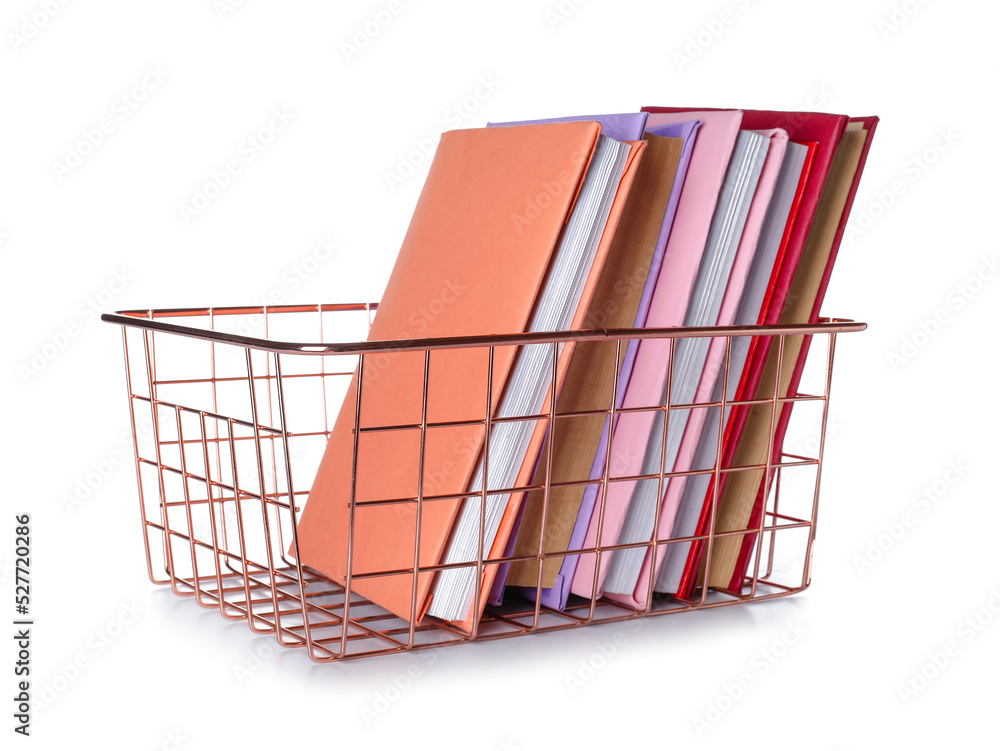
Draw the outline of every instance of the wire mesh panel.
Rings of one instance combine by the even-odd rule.
[[[305,647],[311,659],[321,662],[584,626],[589,624],[727,605],[788,595],[808,587],[836,336],[865,329],[865,324],[835,319],[808,326],[600,330],[365,343],[376,304],[130,311],[102,317],[122,327],[142,526],[150,579],[261,633],[273,633],[282,646]],[[662,503],[645,527],[652,531],[631,541],[551,550],[540,541],[532,552],[493,551],[485,533],[485,491],[462,494],[483,516],[477,550],[468,560],[410,567],[391,571],[352,572],[339,584],[299,564],[297,525],[338,415],[355,415],[354,436],[373,430],[411,430],[423,446],[429,432],[466,424],[428,417],[427,395],[433,379],[432,352],[477,348],[490,368],[499,347],[546,347],[552,358],[552,387],[541,411],[501,419],[544,424],[548,437],[537,459],[541,469],[552,470],[553,453],[584,419],[614,422],[625,411],[654,413],[662,449],[649,460],[655,471],[619,477],[606,462],[603,476],[554,481],[550,471],[535,473],[536,483],[507,488],[511,495],[535,492],[540,499],[540,529],[547,530],[550,497],[559,487],[596,486],[598,529],[603,522],[608,488],[619,482],[648,483],[661,500],[667,483],[691,481],[710,488],[698,532],[674,537],[661,531]],[[531,561],[538,573],[535,591],[488,607],[469,633],[445,621],[395,615],[356,593],[357,580],[431,573],[466,567],[480,584],[485,567]],[[632,549],[654,561],[681,544],[701,555],[700,577],[689,598],[659,594],[654,575],[641,580],[640,607],[617,598],[571,598],[564,610],[544,606],[541,595],[543,562],[553,556],[608,556]],[[670,346],[666,394],[661,404],[620,407],[622,353],[634,339],[690,340],[715,356],[720,384],[716,398],[681,404],[670,403],[675,347]],[[413,384],[421,405],[419,422],[367,427],[357,423],[362,395],[345,401],[353,374],[364,368],[388,368],[402,354],[424,358],[423,383]],[[604,410],[560,411],[554,369],[563,347],[583,342],[603,342],[617,350],[619,369]],[[779,364],[790,341],[798,354],[803,337],[814,339],[809,362],[817,374],[810,393],[783,394],[778,376],[757,388],[757,398],[728,401],[731,356],[737,343],[771,349]],[[728,410],[762,410],[766,460],[747,465],[723,460]],[[723,532],[716,514],[725,477],[754,472],[763,479],[751,523]],[[691,421],[713,439],[703,461],[671,472],[667,435]],[[739,547],[747,573],[736,586],[710,586],[714,548],[729,544]],[[778,424],[794,402],[809,426],[794,446],[773,449]],[[442,501],[422,472],[416,497],[379,502],[424,506]],[[501,418],[488,411],[481,424],[486,443]],[[482,404],[492,404],[493,378],[486,378]],[[366,501],[351,498],[350,519]]]

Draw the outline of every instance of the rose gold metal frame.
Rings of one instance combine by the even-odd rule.
[[[304,647],[312,661],[323,662],[548,631],[788,596],[809,586],[836,335],[862,331],[867,325],[843,319],[824,319],[816,325],[602,330],[370,342],[329,343],[322,341],[331,321],[362,314],[369,326],[377,304],[335,304],[126,311],[101,316],[104,321],[122,326],[128,398],[147,568],[150,579],[248,626],[256,633],[272,633],[282,646]],[[815,456],[769,452],[765,465],[723,467],[721,443],[713,469],[670,473],[630,476],[587,481],[544,484],[543,526],[551,487],[657,478],[661,488],[668,477],[764,469],[773,488],[758,527],[732,532],[715,532],[717,490],[708,535],[680,538],[656,538],[631,545],[653,548],[670,542],[704,540],[709,561],[713,540],[730,535],[756,535],[756,553],[741,593],[701,589],[693,600],[648,595],[646,608],[634,609],[604,599],[574,603],[564,613],[527,601],[489,610],[470,636],[441,623],[413,622],[418,603],[411,601],[411,619],[400,619],[352,592],[352,580],[405,573],[412,576],[419,563],[401,571],[349,574],[343,587],[298,564],[297,519],[312,479],[296,460],[305,440],[321,449],[338,409],[333,382],[345,387],[355,370],[378,358],[404,352],[425,352],[421,423],[361,429],[365,430],[420,429],[423,467],[423,439],[428,429],[469,423],[427,421],[430,352],[438,349],[488,348],[490,374],[497,346],[549,344],[555,362],[559,343],[616,340],[618,352],[633,338],[725,337],[725,379],[735,336],[776,337],[779,359],[787,336],[828,337],[822,394],[779,394],[777,378],[770,398],[555,414],[557,418],[649,410],[685,409],[770,404],[772,442],[780,404],[821,401],[822,413]],[[815,481],[800,514],[777,508],[784,471],[815,466]],[[484,552],[481,518],[479,552],[474,562],[479,579],[485,564],[569,554],[605,554],[628,544],[543,553],[541,541],[536,556],[491,559]],[[323,418],[306,430],[290,429],[290,396],[314,387],[310,410]],[[310,343],[269,339],[269,329],[278,317],[316,340]],[[421,508],[443,496],[426,495],[420,481],[417,497],[376,503],[416,503],[415,550],[419,550]],[[263,338],[225,332],[222,323],[253,322],[263,325]],[[776,542],[794,534],[799,538],[788,575],[788,559],[779,560]],[[551,421],[556,402],[551,398],[542,414],[513,418]],[[348,561],[352,556],[354,512],[366,503],[352,498]],[[239,403],[237,409],[219,407],[226,394]],[[552,463],[551,440],[541,460]],[[419,571],[436,571],[449,565],[419,567]],[[609,403],[613,405],[620,385],[616,381]],[[361,394],[354,406],[357,428]],[[603,524],[604,492],[598,501]],[[495,420],[486,417],[486,437]]]

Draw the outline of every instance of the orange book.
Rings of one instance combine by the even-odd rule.
[[[369,341],[524,332],[563,227],[570,214],[601,130],[595,121],[444,132],[369,334]],[[420,571],[414,583],[425,352],[388,352],[364,357],[350,384],[297,528],[297,554],[301,563],[405,619],[420,619],[426,610],[433,571]],[[490,353],[487,347],[431,351],[427,376],[427,414],[419,536],[419,567],[438,566],[455,518],[479,457],[484,438],[483,424],[433,427],[433,423],[486,420]],[[494,353],[490,412],[495,411],[516,354],[516,347],[498,347]],[[362,430],[357,437],[356,476],[353,472],[356,408]]]

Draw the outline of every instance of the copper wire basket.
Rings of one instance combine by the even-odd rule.
[[[330,304],[126,311],[102,316],[102,320],[122,327],[129,411],[135,452],[139,504],[149,578],[229,619],[245,621],[253,632],[273,634],[283,647],[304,647],[312,661],[324,662],[527,634],[788,596],[809,586],[836,335],[865,330],[865,323],[827,318],[815,325],[603,330],[380,342],[362,342],[377,308],[376,304]],[[438,623],[404,621],[349,590],[302,566],[288,550],[297,551],[297,521],[352,374],[367,361],[397,352],[422,352],[463,347],[493,348],[520,345],[602,340],[618,341],[619,354],[632,338],[725,337],[726,341],[725,380],[734,338],[755,336],[777,348],[779,361],[787,336],[825,337],[827,345],[816,394],[779,395],[777,377],[769,399],[649,407],[664,410],[770,404],[772,445],[779,404],[805,402],[817,403],[816,430],[804,449],[769,457],[765,465],[721,468],[721,444],[713,474],[754,469],[767,471],[766,507],[756,528],[734,532],[715,532],[715,505],[708,533],[684,538],[650,538],[644,547],[689,540],[710,547],[722,535],[755,535],[756,549],[743,587],[737,592],[700,588],[691,600],[651,595],[641,610],[603,599],[575,602],[560,612],[526,600],[488,609],[471,635]],[[614,545],[558,552],[562,554],[600,554]],[[786,482],[785,474],[809,468],[807,481]],[[480,537],[480,564],[515,560],[484,556]],[[551,419],[552,404],[534,419]],[[683,473],[660,472],[658,481]]]

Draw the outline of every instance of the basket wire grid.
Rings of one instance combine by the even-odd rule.
[[[866,324],[829,318],[813,325],[572,331],[382,342],[363,341],[377,304],[332,304],[126,311],[101,317],[122,327],[128,398],[148,577],[232,620],[244,620],[253,632],[273,634],[281,646],[305,648],[312,661],[323,662],[526,634],[787,596],[809,586],[836,335],[864,330]],[[818,430],[808,452],[775,454],[769,446],[765,464],[724,467],[721,439],[713,468],[660,473],[610,478],[606,463],[603,479],[552,483],[508,489],[515,492],[543,489],[542,525],[545,529],[550,489],[562,485],[599,484],[600,524],[609,482],[658,479],[661,499],[664,484],[670,477],[764,470],[766,508],[753,528],[727,532],[714,530],[720,485],[715,481],[707,534],[673,538],[653,535],[644,542],[544,552],[541,535],[535,556],[489,558],[481,524],[477,560],[420,567],[416,554],[411,569],[366,573],[353,578],[410,574],[421,572],[475,564],[477,610],[483,566],[530,559],[539,561],[536,597],[489,608],[469,635],[444,623],[401,619],[353,592],[351,572],[342,586],[299,564],[296,522],[353,373],[407,352],[424,352],[422,423],[376,428],[421,430],[421,452],[428,427],[450,427],[460,422],[427,422],[427,398],[431,351],[467,347],[488,348],[490,367],[497,347],[549,345],[555,365],[561,346],[569,342],[614,341],[619,358],[631,339],[699,337],[725,338],[725,356],[720,377],[725,395],[734,338],[751,337],[776,348],[779,363],[788,337],[827,337],[819,394],[780,394],[777,375],[768,398],[664,405],[616,409],[617,377],[607,409],[587,412],[557,412],[555,366],[548,403],[543,413],[512,418],[548,421],[595,415],[615,416],[627,411],[666,410],[664,430],[673,410],[769,405],[771,446],[782,405],[807,401],[820,404]],[[742,589],[732,592],[702,587],[692,599],[655,595],[651,576],[643,609],[603,599],[574,601],[562,612],[541,605],[542,561],[546,556],[604,553],[626,547],[655,548],[675,541],[704,545],[704,567],[710,566],[713,542],[725,536],[753,536],[754,554]],[[420,507],[427,502],[420,479],[417,497],[390,502],[417,503],[415,551],[420,550]],[[782,494],[783,474],[808,467],[814,476],[787,483],[793,489]],[[552,462],[552,441],[546,441],[540,461]],[[354,411],[356,437],[362,397],[359,388]],[[494,421],[488,412],[483,424],[487,441]],[[364,502],[351,499],[351,518]],[[671,346],[667,374],[674,372]],[[720,439],[726,421],[718,419]]]

